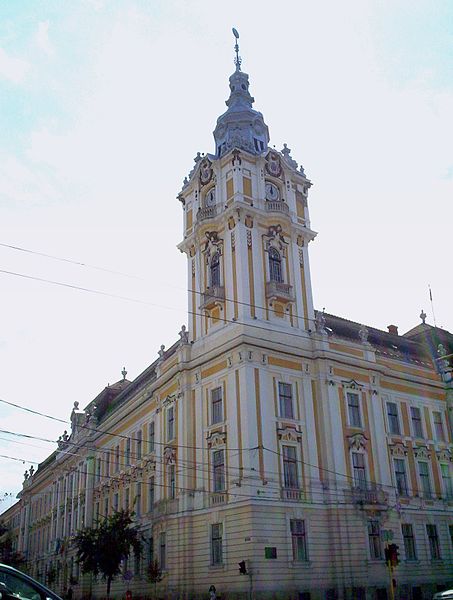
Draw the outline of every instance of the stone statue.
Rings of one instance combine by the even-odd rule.
[[[184,324],[181,326],[181,330],[179,333],[180,339],[182,344],[186,344],[189,342],[188,333],[185,325]]]
[[[326,324],[325,314],[323,308],[323,312],[317,311],[315,320],[315,324],[316,332],[323,334],[327,333],[325,328]]]
[[[369,343],[368,340],[369,331],[366,327],[365,325],[361,325],[360,330],[359,328],[358,334],[360,339],[363,344],[368,343]]]

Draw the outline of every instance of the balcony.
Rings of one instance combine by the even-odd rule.
[[[200,309],[209,309],[224,301],[225,297],[225,290],[223,286],[215,286],[217,287],[208,288],[206,292],[201,295],[201,300]]]
[[[304,494],[303,490],[296,488],[283,488],[281,491],[281,496],[283,500],[288,501],[295,501],[299,502],[304,501]]]
[[[228,500],[228,497],[227,492],[214,492],[210,494],[209,499],[209,505],[212,506],[216,506],[224,504],[226,504]]]
[[[198,222],[201,222],[207,219],[210,219],[215,217],[217,213],[217,207],[215,206],[210,206],[208,207],[200,208],[197,213],[196,217]]]
[[[265,204],[265,210],[269,212],[278,212],[286,214],[289,214],[289,208],[287,204],[285,202],[281,201],[266,201]]]
[[[372,507],[375,509],[385,510],[388,506],[388,494],[383,490],[381,486],[368,484],[366,487],[353,487],[347,494],[351,502],[362,507]]]
[[[286,283],[273,281],[266,282],[266,298],[272,300],[280,300],[286,302],[290,302],[294,301],[293,289],[291,285]]]

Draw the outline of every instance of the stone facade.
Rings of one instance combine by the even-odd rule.
[[[71,431],[62,435],[55,452],[25,479],[18,503],[4,516],[18,519],[17,548],[26,553],[33,574],[42,579],[55,572],[55,588],[62,591],[70,585],[78,598],[92,587],[96,596],[104,595],[104,584],[81,576],[75,560],[72,539],[76,531],[122,507],[134,509],[146,543],[144,557],[124,565],[125,578],[113,582],[113,593],[119,599],[129,587],[135,595],[150,595],[153,591],[144,574],[150,557],[159,559],[165,575],[157,590],[162,598],[206,598],[211,584],[222,598],[362,598],[383,598],[390,593],[390,578],[383,554],[389,540],[399,546],[400,563],[394,570],[397,598],[430,598],[439,585],[452,584],[453,542],[452,431],[447,409],[447,394],[451,399],[450,358],[441,363],[427,339],[440,333],[427,325],[403,335],[381,331],[313,310],[308,247],[316,234],[311,228],[308,207],[309,180],[284,146],[281,152],[267,148],[268,133],[261,114],[252,110],[247,78],[238,65],[232,78],[229,110],[217,121],[217,154],[199,156],[178,197],[184,212],[184,238],[178,247],[188,258],[188,330],[183,326],[177,342],[167,350],[161,346],[158,359],[131,383],[125,378],[104,390],[82,410],[76,403],[71,415]],[[238,114],[241,136],[235,141],[234,88],[243,81],[247,84]],[[444,331],[446,352],[453,352],[453,336]],[[244,560],[247,574],[240,574],[238,564]],[[263,145],[253,146],[254,131]]]

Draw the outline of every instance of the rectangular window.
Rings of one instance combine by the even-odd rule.
[[[137,461],[141,460],[142,456],[142,433],[141,429],[136,432],[136,459]]]
[[[357,488],[362,489],[367,489],[367,480],[366,473],[365,458],[364,454],[356,452],[352,452],[352,460],[353,470],[354,484]]]
[[[426,524],[426,528],[429,544],[430,551],[430,555],[432,560],[438,560],[441,558],[439,541],[437,529],[437,526],[432,524]]]
[[[431,484],[429,472],[429,467],[427,462],[418,462],[418,466],[421,489],[424,497],[430,498],[432,494]]]
[[[108,517],[109,507],[109,499],[107,496],[104,500],[104,516],[105,518]],[[77,523],[77,519],[76,517],[76,521]]]
[[[153,563],[154,559],[154,539],[151,535],[148,540],[148,563],[149,565]]]
[[[389,433],[396,435],[400,435],[401,432],[400,427],[397,404],[393,402],[387,402],[387,413],[389,429]]]
[[[102,467],[101,459],[99,458],[97,458],[95,464],[95,481],[97,484],[100,480],[101,474],[101,465]]]
[[[284,482],[284,488],[299,488],[298,478],[297,461],[297,452],[295,446],[282,446],[283,454],[283,460]]]
[[[149,512],[152,512],[154,508],[155,496],[155,480],[154,476],[151,476],[149,481],[148,500],[148,508]]]
[[[149,422],[148,443],[148,452],[151,453],[155,451],[155,425],[154,421]]]
[[[223,407],[222,388],[218,387],[211,391],[211,424],[219,423],[223,421]]]
[[[280,417],[292,419],[294,418],[293,404],[292,391],[292,385],[284,382],[278,382],[279,405]]]
[[[114,494],[113,504],[113,508],[115,512],[118,512],[119,508],[119,494],[117,493]]]
[[[362,427],[359,400],[359,395],[355,393],[347,392],[348,411],[349,421],[349,425],[353,427]]]
[[[420,408],[416,407],[410,407],[412,425],[414,437],[423,438],[423,431],[421,413]]]
[[[136,576],[141,574],[141,565],[140,554],[135,552],[134,553],[134,573]]]
[[[221,492],[225,490],[225,473],[224,454],[224,450],[217,450],[213,452],[213,474],[214,492]]]
[[[124,507],[126,511],[129,510],[130,502],[130,490],[131,489],[127,488],[125,490]]]
[[[453,550],[453,524],[451,525],[449,525],[449,530],[450,542]]]
[[[223,552],[222,543],[223,527],[221,523],[211,524],[211,565],[219,565],[223,564]]]
[[[107,450],[104,455],[104,462],[105,460],[104,467],[104,472],[106,477],[109,477],[110,475],[110,449],[107,449]]]
[[[300,519],[291,519],[290,524],[291,535],[292,545],[292,555],[294,561],[308,561],[305,521]]]
[[[450,468],[449,464],[440,464],[440,466],[443,488],[444,494],[447,499],[453,499],[453,490],[452,479],[450,475]]]
[[[131,464],[131,439],[128,437],[126,440],[125,460],[125,465],[128,466]]]
[[[161,532],[159,536],[159,562],[161,570],[165,570],[166,568],[166,534],[165,532]]]
[[[368,523],[368,534],[370,555],[371,559],[382,559],[382,547],[380,531],[379,521],[375,520],[370,520]]]
[[[167,441],[170,441],[174,439],[174,406],[172,406],[168,408],[167,413]]]
[[[171,499],[175,499],[176,495],[176,467],[174,464],[170,464],[168,469],[169,489],[169,498]]]
[[[441,412],[439,412],[435,411],[434,413],[433,411],[433,418],[435,434],[435,439],[438,441],[445,441],[444,429],[443,428],[442,417]]]
[[[412,524],[402,524],[402,531],[403,539],[404,543],[405,555],[406,560],[417,560],[416,552],[415,539],[414,537]]]
[[[405,463],[404,459],[394,459],[394,466],[395,476],[397,491],[398,495],[403,496],[408,496],[408,490],[406,472]]]
[[[135,512],[137,517],[141,517],[141,492],[142,488],[141,483],[136,483],[135,498]]]
[[[115,471],[118,472],[120,468],[120,447],[118,444],[115,449]]]

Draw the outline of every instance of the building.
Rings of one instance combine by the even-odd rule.
[[[199,155],[178,197],[184,213],[184,233],[179,249],[187,255],[189,330],[182,326],[177,343],[167,350],[161,346],[158,359],[132,382],[125,378],[106,388],[83,409],[73,406],[70,433],[64,433],[55,452],[34,471],[27,472],[19,500],[9,514],[21,514],[17,542],[36,577],[51,579],[60,591],[71,585],[77,598],[92,587],[96,595],[104,595],[104,584],[80,575],[71,541],[75,532],[122,507],[133,508],[147,543],[145,556],[124,565],[125,580],[118,578],[112,589],[117,598],[129,587],[135,595],[150,593],[145,575],[147,560],[157,557],[165,575],[157,590],[163,598],[203,598],[212,584],[223,598],[358,598],[381,599],[391,595],[390,579],[395,579],[397,598],[429,598],[439,587],[453,583],[452,388],[451,375],[453,335],[424,323],[401,336],[393,325],[387,333],[313,309],[308,247],[314,236],[308,210],[309,180],[286,146],[279,152],[269,147],[269,131],[262,114],[254,110],[248,81],[237,54],[226,112],[216,121],[214,154]],[[384,559],[387,543],[398,544],[400,562],[391,575]]]

